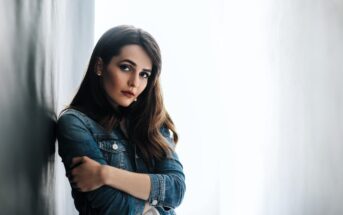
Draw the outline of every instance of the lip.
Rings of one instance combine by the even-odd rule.
[[[127,91],[121,91],[124,95],[131,98],[132,97],[135,95],[133,92]]]

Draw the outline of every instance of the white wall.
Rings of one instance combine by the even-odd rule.
[[[56,65],[58,70],[57,79],[57,91],[58,95],[57,114],[69,104],[77,91],[85,74],[93,48],[94,16],[94,0],[79,0],[77,1],[59,1],[59,4],[55,6],[55,10],[58,15],[55,28],[57,29],[58,34],[55,35],[54,40],[56,44]],[[71,189],[70,184],[65,174],[65,170],[61,158],[58,154],[58,145],[56,144],[55,164],[56,178],[56,215],[74,215],[79,214],[74,205],[74,201],[71,195]]]
[[[275,107],[275,118],[274,139],[269,148],[270,152],[266,158],[263,200],[263,214],[295,214],[322,214],[331,215],[343,213],[343,208],[341,201],[343,194],[343,172],[340,164],[343,160],[342,132],[343,66],[342,60],[343,52],[343,1],[331,1],[317,0],[315,1],[279,1],[272,4],[270,15],[270,28],[268,32],[271,47],[270,60],[276,98],[274,99]]]
[[[185,168],[187,189],[184,201],[176,211],[179,215],[186,214],[278,215],[323,214],[341,214],[343,210],[341,202],[343,192],[342,171],[338,164],[342,161],[342,120],[343,78],[341,61],[343,40],[343,5],[342,1],[314,0],[291,0],[195,1],[133,1],[115,1],[97,0],[95,7],[95,42],[108,28],[121,24],[132,24],[148,31],[156,38],[162,49],[163,68],[162,73],[162,85],[166,104],[180,134],[180,141],[177,149]]]

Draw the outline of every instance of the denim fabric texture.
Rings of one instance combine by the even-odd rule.
[[[80,156],[87,156],[100,163],[109,165],[130,171],[148,174],[151,180],[151,191],[147,201],[159,211],[161,215],[172,215],[176,214],[174,209],[180,205],[183,199],[186,188],[183,167],[176,152],[174,150],[171,158],[166,158],[160,162],[152,161],[154,167],[152,171],[149,171],[142,158],[138,149],[130,144],[120,129],[114,129],[110,132],[105,131],[98,123],[81,112],[74,109],[68,109],[60,115],[57,124],[58,152],[62,159],[66,172],[70,172],[70,166],[73,157]],[[93,191],[87,192],[81,192],[72,188],[72,194],[75,206],[80,214],[119,215],[141,215],[146,201],[135,197],[114,188],[107,186],[103,186]],[[160,131],[172,148],[176,148],[170,131],[165,127],[161,127]]]

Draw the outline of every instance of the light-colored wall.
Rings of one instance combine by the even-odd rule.
[[[163,64],[161,76],[166,105],[179,131],[180,141],[177,149],[185,169],[187,189],[183,204],[176,210],[178,214],[287,215],[342,214],[342,171],[340,165],[342,161],[342,117],[343,85],[342,81],[343,31],[343,3],[338,0],[264,0],[162,1],[155,0],[111,2],[104,0],[97,0],[96,5],[95,28],[97,37],[110,26],[125,23],[133,24],[149,31],[155,36],[161,47]],[[113,8],[121,8],[113,14]]]
[[[183,204],[177,210],[178,214],[289,215],[334,215],[343,213],[341,201],[343,194],[342,171],[339,165],[342,161],[342,84],[343,29],[342,25],[343,3],[336,0],[265,0],[219,1],[175,1],[161,4],[153,1],[135,2],[116,2],[115,7],[110,7],[109,2],[97,5],[102,14],[106,14],[107,22],[98,19],[96,37],[112,26],[119,24],[135,24],[151,32],[161,45],[163,61],[162,81],[166,103],[180,133],[180,144],[177,149],[185,169],[187,189]],[[94,42],[93,37],[93,1],[18,1],[2,0],[0,4],[0,149],[0,211],[5,214],[77,214],[71,198],[69,185],[64,175],[64,169],[58,155],[53,131],[56,115],[71,99],[80,83],[86,68]]]
[[[305,0],[275,0],[267,1],[244,1],[237,5],[231,0],[222,6],[226,19],[221,21],[221,26],[232,29],[220,36],[226,55],[220,57],[227,64],[220,64],[220,68],[225,68],[227,73],[221,76],[221,89],[227,93],[223,114],[224,122],[216,125],[224,125],[225,129],[220,128],[223,133],[220,138],[227,140],[215,145],[220,149],[222,168],[220,172],[221,183],[220,214],[265,215],[334,215],[343,213],[341,201],[343,194],[343,172],[341,166],[343,159],[342,131],[343,113],[342,105],[343,99],[343,5],[342,1],[326,0],[309,1]]]
[[[0,4],[0,114],[0,204],[1,214],[76,214],[64,173],[63,166],[57,153],[55,131],[56,115],[64,104],[69,100],[86,67],[93,43],[93,34],[94,4],[93,0],[65,1],[55,1],[51,0],[39,1],[20,1],[2,0]]]

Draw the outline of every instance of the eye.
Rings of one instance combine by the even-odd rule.
[[[151,76],[150,73],[146,72],[141,72],[140,74],[142,77],[147,79]]]
[[[131,65],[126,64],[122,64],[119,66],[121,70],[126,72],[131,71],[132,71],[132,69]]]

